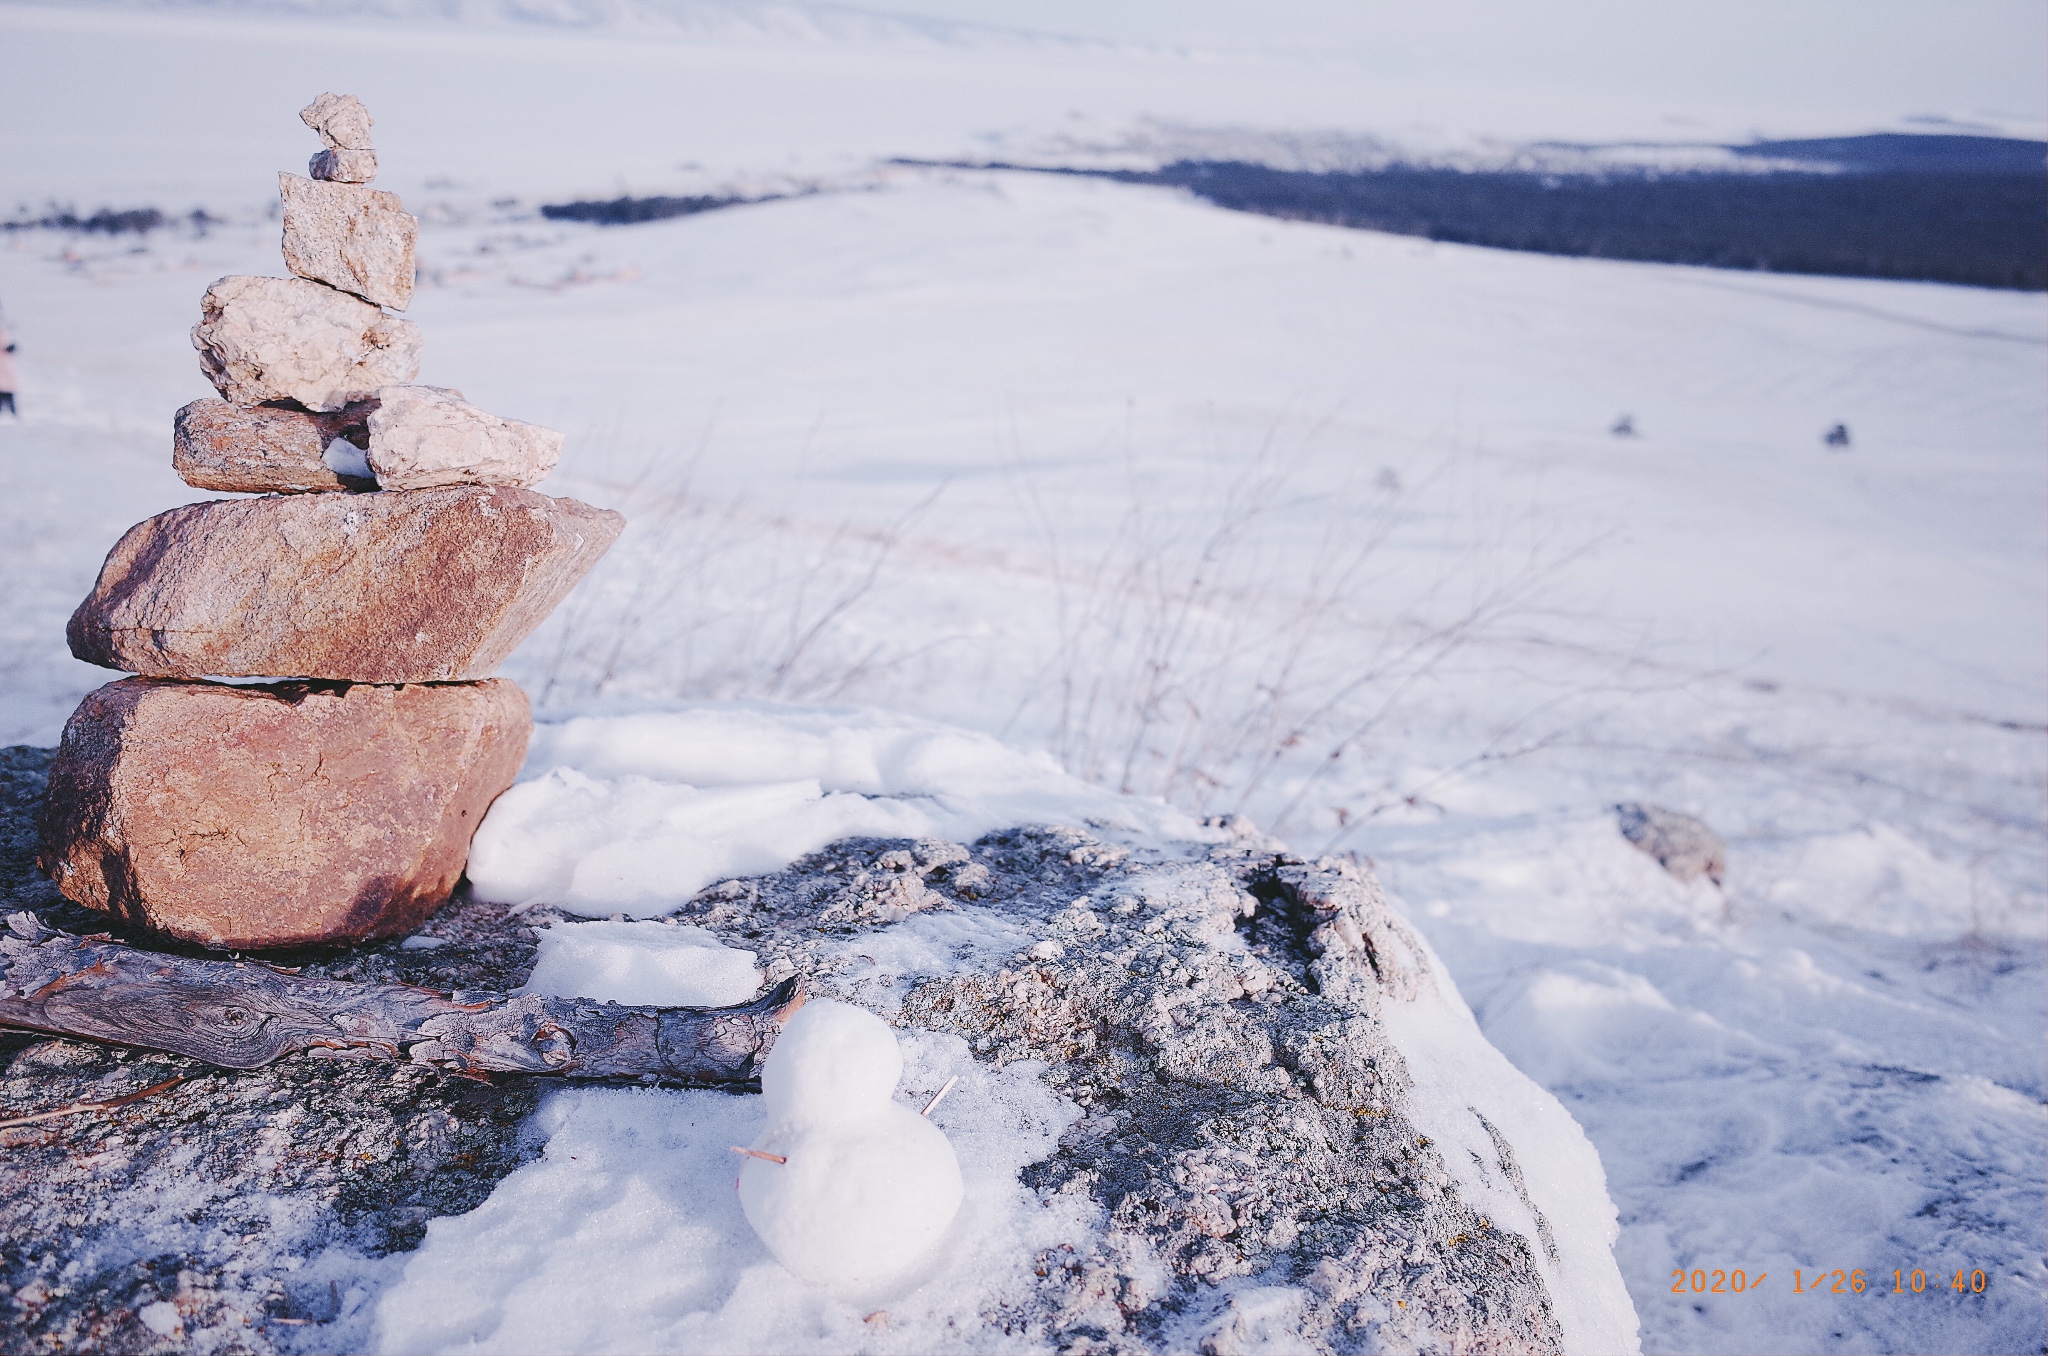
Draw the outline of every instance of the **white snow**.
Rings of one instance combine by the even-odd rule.
[[[760,1099],[709,1092],[567,1090],[551,1095],[535,1119],[548,1144],[543,1157],[508,1177],[477,1211],[431,1222],[425,1241],[380,1301],[368,1349],[398,1354],[455,1351],[559,1353],[901,1352],[1003,1350],[1009,1344],[979,1318],[984,1305],[1031,1290],[1037,1253],[1086,1238],[1092,1222],[1070,1197],[1043,1203],[1016,1181],[1019,1169],[1051,1152],[1077,1112],[1038,1081],[1042,1068],[1016,1062],[999,1071],[977,1063],[958,1038],[907,1033],[905,1089],[926,1099],[954,1074],[961,1081],[933,1114],[958,1155],[964,1200],[933,1271],[913,1292],[876,1303],[840,1297],[802,1281],[773,1259],[749,1228],[734,1188],[738,1167],[728,1145],[747,1143],[761,1121]]]
[[[985,735],[883,713],[837,709],[779,712],[767,706],[720,704],[606,717],[585,716],[539,725],[526,765],[531,776],[495,802],[473,843],[468,874],[480,896],[517,905],[545,901],[588,915],[660,916],[718,880],[775,870],[836,840],[858,836],[971,839],[1012,824],[1090,816],[1102,824],[1168,837],[1215,838],[1184,813],[1108,795],[1063,773],[1050,757],[1013,750]]]
[[[918,1111],[892,1100],[904,1066],[897,1039],[886,1023],[864,1009],[826,999],[812,999],[787,1022],[762,1071],[762,1108],[767,1120],[740,1166],[739,1192],[746,1219],[777,1260],[801,1278],[828,1290],[880,1300],[910,1288],[931,1261],[962,1203],[960,1167],[945,1134]]]
[[[1598,1152],[1563,1104],[1514,1066],[1482,1033],[1438,956],[1428,952],[1429,976],[1414,1001],[1384,1003],[1382,1016],[1412,1078],[1409,1118],[1436,1145],[1465,1199],[1495,1223],[1527,1238],[1551,1293],[1566,1352],[1604,1353],[1638,1350],[1638,1315],[1612,1251],[1619,1229]]]
[[[759,991],[762,977],[753,952],[725,946],[706,929],[672,924],[616,921],[553,925],[540,932],[538,957],[523,991],[640,1005],[719,1007],[746,1003]]]
[[[2034,1349],[2044,1328],[2048,723],[2048,324],[2038,295],[1511,255],[1223,213],[1170,193],[1099,183],[877,167],[875,160],[1246,144],[1497,146],[1503,137],[1673,141],[2039,123],[2038,6],[1868,22],[2024,56],[2026,86],[1998,74],[1976,105],[1942,91],[2012,65],[1957,55],[1912,108],[1815,93],[1799,79],[1661,92],[1657,63],[1636,63],[1630,90],[1444,76],[1457,44],[1418,42],[1407,74],[1343,56],[1180,52],[772,23],[689,38],[493,25],[3,4],[0,174],[24,204],[205,206],[235,221],[141,242],[12,232],[0,246],[0,300],[20,344],[22,422],[0,421],[11,491],[0,503],[0,739],[51,744],[80,694],[112,677],[65,655],[62,625],[121,529],[196,495],[168,471],[169,413],[206,393],[186,338],[200,290],[222,273],[279,273],[269,185],[307,153],[294,111],[322,87],[354,88],[376,112],[386,179],[421,214],[426,378],[570,435],[549,489],[622,509],[633,523],[608,562],[510,665],[545,717],[522,783],[495,808],[473,865],[497,897],[638,916],[846,833],[964,836],[1008,818],[1101,819],[1121,832],[1197,836],[1197,815],[1241,810],[1303,851],[1360,852],[1408,905],[1491,1043],[1566,1107],[1598,1152],[1619,1218],[1615,1253],[1651,1351]],[[964,1076],[939,1113],[968,1191],[948,1269],[880,1323],[789,1278],[750,1237],[730,1184],[754,1108],[718,1094],[565,1091],[538,1118],[550,1147],[470,1216],[437,1222],[379,1308],[378,1349],[967,1350],[999,1340],[960,1325],[1086,1222],[1052,1217],[1015,1184],[1068,1114],[1026,1069],[990,1075],[952,1043],[911,1035],[909,1090]],[[1618,837],[1607,807],[1634,799],[1697,813],[1730,838],[1728,891],[1679,886]],[[641,227],[602,230],[538,221],[537,200],[809,184],[861,186]],[[549,930],[568,987],[667,982],[708,957],[573,933],[596,923]],[[1792,1269],[1986,1268],[1980,1297],[1792,1294]],[[916,916],[861,945],[886,975],[941,964],[952,946],[1026,947],[984,919]],[[1497,1084],[1481,1114],[1585,1167],[1550,1103]],[[1604,1207],[1521,1158],[1530,1198],[1560,1236],[1601,1237]],[[1438,1127],[1507,1220],[1519,1206],[1475,1119],[1447,1105]],[[1823,15],[1778,49],[1747,26],[1763,70],[1836,71],[1835,21]],[[1772,1279],[1747,1295],[1671,1293],[1671,1272],[1741,1267]],[[1628,53],[1589,10],[1542,41],[1583,44],[1592,68]],[[1247,1342],[1285,1322],[1285,1286],[1235,1297]],[[1906,90],[1912,61],[1858,65],[1870,89]],[[1451,996],[1416,1046],[1460,1029]],[[1817,441],[1839,419],[1855,433],[1847,453]],[[1644,436],[1606,435],[1625,409]]]

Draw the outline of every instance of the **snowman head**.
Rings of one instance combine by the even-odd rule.
[[[858,1007],[826,999],[812,999],[793,1015],[780,1033],[762,1073],[763,1096],[770,1121],[788,1124],[825,1124],[871,1119],[893,1106],[892,1094],[902,1074],[902,1057],[894,1034],[881,1019]]]

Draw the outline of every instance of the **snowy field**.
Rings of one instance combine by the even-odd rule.
[[[901,23],[847,11],[703,4],[684,31],[563,33],[513,21],[335,24],[234,7],[0,6],[0,183],[26,206],[206,208],[227,224],[109,240],[26,230],[0,237],[0,305],[20,344],[22,420],[0,420],[0,742],[53,744],[72,705],[109,676],[67,657],[62,625],[122,528],[197,494],[169,471],[170,412],[207,393],[185,333],[214,277],[282,271],[265,199],[311,149],[294,111],[321,88],[353,89],[378,113],[384,178],[421,217],[423,380],[570,435],[546,489],[627,513],[620,547],[510,666],[550,724],[479,848],[479,872],[599,915],[655,916],[696,885],[773,866],[838,832],[969,832],[1006,814],[1105,815],[1244,815],[1300,852],[1367,858],[1444,960],[1491,1042],[1572,1111],[1602,1156],[1645,1351],[2041,1351],[2048,1336],[2048,983],[2048,458],[2048,320],[2039,295],[1514,255],[1230,214],[1163,190],[1042,176],[890,168],[884,160],[1197,136],[1189,127],[1330,128],[1464,147],[1519,130],[1505,94],[1361,77],[1335,59],[1249,58]],[[1619,837],[1611,806],[1639,799],[1698,814],[1730,840],[1727,888],[1680,887]],[[792,195],[682,220],[611,229],[542,221],[539,201],[716,188]],[[1708,137],[1874,131],[1901,114],[1849,101],[1690,109]],[[1650,136],[1663,116],[1649,93],[1603,105],[1579,93],[1537,105],[1529,135]],[[620,1136],[681,1134],[672,1116],[575,1094],[546,1111],[550,1132],[614,1153]],[[910,717],[961,727],[926,763],[891,762]],[[1674,1293],[1675,1271],[1769,1273],[1744,1295]],[[1864,1293],[1792,1293],[1793,1271],[1863,1270]],[[1940,1278],[1932,1294],[1892,1295],[1894,1269]],[[1951,1293],[1956,1271],[1984,1270],[1984,1294]],[[1053,795],[1059,766],[1102,789]]]

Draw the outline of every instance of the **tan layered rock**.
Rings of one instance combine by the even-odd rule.
[[[380,485],[387,489],[414,489],[457,484],[483,484],[525,487],[540,481],[557,465],[564,435],[546,428],[493,415],[465,402],[458,390],[413,385],[380,388],[376,407],[368,417],[367,460]]]
[[[67,897],[130,922],[210,947],[256,949],[389,936],[413,930],[449,896],[463,871],[470,838],[489,805],[514,780],[532,728],[525,695],[509,681],[393,687],[299,683],[246,687],[127,678],[89,694],[67,724],[41,815],[41,863]]]
[[[510,487],[450,487],[427,490],[212,501],[169,510],[131,528],[109,554],[92,592],[72,616],[67,633],[74,656],[111,668],[163,677],[304,676],[384,684],[482,678],[493,671],[607,550],[625,522],[614,512]]]
[[[330,182],[366,184],[374,180],[378,167],[376,153],[372,150],[362,150],[327,148],[315,154],[309,161],[308,172],[312,179]]]
[[[202,318],[191,333],[204,373],[223,398],[242,406],[286,399],[316,411],[334,411],[371,396],[379,387],[411,382],[418,373],[420,340],[416,325],[342,292],[304,279],[231,276],[215,281],[202,299]]]
[[[349,183],[325,182],[280,172],[279,184],[283,210],[282,251],[288,268],[299,277],[326,284],[381,306],[402,310],[408,306],[414,289],[417,219],[404,212],[397,194]]]
[[[337,438],[367,443],[366,408],[358,405],[333,413],[318,413],[268,406],[238,406],[214,398],[187,403],[174,417],[173,468],[187,484],[199,489],[256,493],[294,493],[374,490],[375,479],[337,471],[329,447]]]
[[[365,105],[353,95],[325,92],[300,111],[302,122],[318,134],[327,148],[367,151],[373,149],[371,134],[373,121]]]

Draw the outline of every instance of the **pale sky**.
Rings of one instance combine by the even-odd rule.
[[[1496,0],[1392,3],[1386,0],[868,0],[861,8],[1098,37],[1238,50],[1326,51],[1386,75],[1494,78],[1511,83],[1592,85],[1611,95],[1660,97],[1678,102],[1839,105],[1847,109],[1892,108],[1897,116],[1930,114],[2038,125],[2048,121],[2048,3],[2038,0],[1576,0],[1566,3]]]

